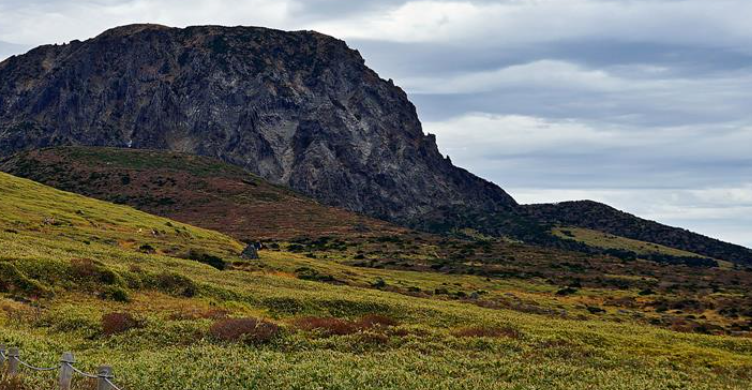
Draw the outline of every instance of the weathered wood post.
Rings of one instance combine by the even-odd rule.
[[[60,367],[59,384],[60,390],[70,390],[73,376],[73,369],[72,364],[75,363],[74,357],[71,352],[65,352],[62,356],[60,362]]]
[[[8,356],[8,374],[10,377],[14,377],[18,374],[19,358],[20,357],[19,348],[15,347],[11,347],[8,351],[7,358]]]
[[[114,390],[108,381],[112,376],[112,370],[111,366],[100,366],[97,371],[98,379],[97,390]]]
[[[6,348],[5,344],[1,344],[3,345],[0,345],[0,369],[2,369],[4,365],[5,358]]]

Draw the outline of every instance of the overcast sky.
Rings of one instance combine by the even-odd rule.
[[[426,132],[436,133],[441,150],[457,164],[500,185],[523,203],[580,199],[596,199],[638,215],[752,247],[752,2],[748,0],[489,0],[460,1],[352,0],[75,0],[1,0],[0,5],[0,59],[39,44],[89,38],[110,27],[143,21],[176,26],[203,24],[254,25],[293,30],[314,29],[346,40],[351,47],[359,49],[370,66],[405,89],[417,106]]]

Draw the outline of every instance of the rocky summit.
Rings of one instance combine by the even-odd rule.
[[[469,207],[476,210],[497,211],[517,206],[514,200],[499,187],[457,167],[439,153],[434,136],[424,134],[415,109],[402,89],[383,79],[366,66],[362,57],[340,40],[311,31],[286,32],[262,28],[204,26],[181,29],[155,25],[133,25],[111,29],[88,41],[42,46],[0,63],[0,155],[9,155],[20,150],[62,145],[89,145],[171,150],[215,157],[243,167],[275,183],[287,185],[325,203],[391,220],[408,221],[440,207]]]

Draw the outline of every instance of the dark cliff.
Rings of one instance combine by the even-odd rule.
[[[108,146],[171,150],[215,157],[246,168],[275,183],[287,185],[325,203],[396,221],[409,221],[440,207],[467,207],[478,210],[497,211],[516,207],[516,202],[499,187],[454,166],[438,152],[434,137],[423,133],[415,109],[402,89],[383,79],[366,66],[361,56],[342,41],[312,31],[286,32],[261,28],[204,26],[182,29],[153,25],[132,25],[109,30],[89,41],[43,46],[0,63],[0,155],[6,156],[20,150],[59,145]]]

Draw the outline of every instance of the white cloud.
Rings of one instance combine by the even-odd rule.
[[[598,155],[605,159],[611,157],[629,163],[629,155],[636,159],[655,158],[679,158],[712,160],[749,159],[749,147],[752,143],[752,125],[745,126],[738,123],[714,124],[712,129],[702,126],[656,127],[648,129],[572,119],[549,119],[517,115],[500,115],[484,113],[469,113],[446,121],[428,122],[423,125],[427,132],[437,134],[440,147],[445,153],[466,161],[480,161],[530,155],[545,160],[547,155],[553,158],[569,155],[579,158],[584,154]]]
[[[681,98],[688,102],[698,95],[702,95],[704,101],[706,97],[733,99],[752,95],[749,88],[752,84],[752,67],[744,70],[692,78],[685,78],[672,75],[669,68],[644,65],[625,65],[607,69],[590,68],[562,60],[537,60],[531,62],[507,66],[496,70],[469,72],[451,75],[442,75],[420,76],[403,79],[402,84],[413,94],[457,94],[480,93],[514,88],[560,90],[569,90],[575,92],[601,92],[625,95],[639,93],[644,100],[645,94],[661,97]]]
[[[633,84],[614,76],[602,70],[594,69],[587,69],[568,62],[551,60],[541,60],[528,63],[515,65],[494,70],[460,74],[448,77],[442,76],[406,78],[401,82],[411,93],[426,94],[480,93],[506,88],[524,87],[529,88],[554,88],[587,89],[613,91],[618,91],[631,88]]]
[[[155,23],[178,27],[209,24],[230,25],[258,25],[281,28],[288,27],[288,22],[292,14],[300,7],[298,2],[291,0],[246,0],[242,1],[222,0],[136,0],[118,1],[84,0],[73,2],[37,2],[0,4],[0,39],[15,43],[34,44],[61,42],[92,37],[109,28],[132,23]]]
[[[745,46],[752,34],[747,15],[752,14],[752,4],[746,1],[732,0],[716,0],[711,2],[696,0],[669,1],[651,0],[616,1],[588,0],[559,1],[555,0],[518,0],[476,3],[465,1],[410,1],[389,10],[364,14],[358,18],[324,21],[313,26],[318,29],[346,37],[411,42],[467,42],[478,45],[491,42],[514,45],[588,38],[678,43]]]

